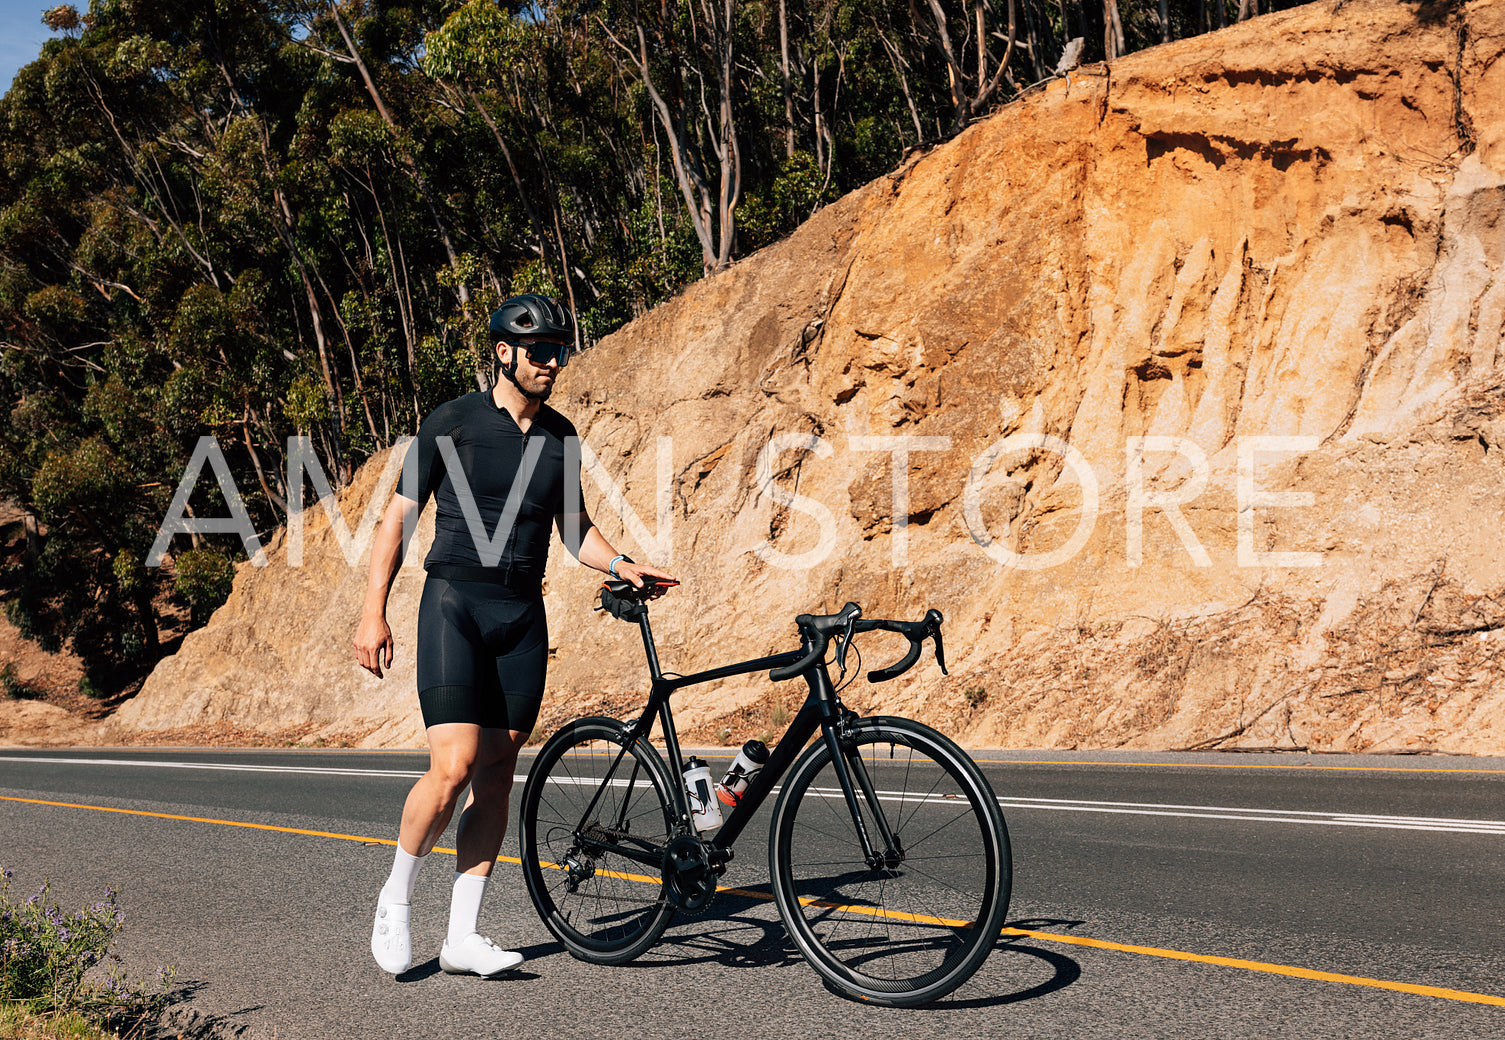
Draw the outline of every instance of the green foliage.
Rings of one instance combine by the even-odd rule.
[[[180,553],[175,559],[175,584],[177,592],[189,603],[195,624],[203,624],[228,597],[233,587],[234,563],[223,553],[211,547],[198,547]]]
[[[101,522],[119,500],[122,493],[122,468],[116,455],[102,438],[90,437],[73,447],[55,450],[47,454],[33,482],[32,499],[45,523],[56,525],[78,522]]]
[[[321,421],[329,419],[331,414],[323,383],[314,375],[306,373],[295,378],[289,386],[284,414],[291,425],[298,431],[306,431]]]
[[[763,193],[750,195],[744,202],[741,210],[740,227],[743,245],[751,250],[773,242],[789,234],[824,202],[825,179],[813,155],[801,150],[783,162],[777,176]]]
[[[49,898],[51,885],[45,880],[37,893],[22,902],[15,902],[10,895],[14,871],[0,868],[0,1007],[18,1007],[31,1015],[71,1015],[100,1026],[131,1029],[156,1017],[165,1006],[175,972],[168,968],[159,969],[155,984],[129,980],[117,954],[112,951],[126,919],[113,887],[107,889],[103,899],[69,914]],[[103,982],[92,981],[102,972],[106,977]]]
[[[507,70],[521,63],[525,55],[525,39],[530,35],[525,24],[503,12],[493,0],[469,0],[449,17],[441,28],[425,36],[422,66],[426,74],[437,79],[468,80],[489,87],[505,78]]]
[[[21,700],[39,699],[46,695],[43,691],[25,682],[18,677],[14,663],[8,661],[0,670],[0,691],[6,699]]]

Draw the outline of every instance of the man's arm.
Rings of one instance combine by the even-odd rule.
[[[401,564],[405,548],[404,531],[416,521],[419,503],[395,493],[389,504],[373,540],[367,590],[360,621],[353,641],[358,663],[379,678],[383,677],[383,668],[390,668],[394,650],[394,642],[385,615],[386,604],[391,585]]]
[[[590,520],[584,511],[573,516],[561,515],[555,521],[566,546],[580,563],[609,575],[611,561],[619,555]],[[677,581],[670,573],[654,567],[625,561],[617,563],[616,576],[638,587],[642,586],[644,577],[654,577]],[[570,531],[583,532],[578,544],[574,544],[569,536]]]

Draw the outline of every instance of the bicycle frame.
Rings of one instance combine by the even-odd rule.
[[[818,729],[831,749],[833,765],[869,865],[892,864],[902,858],[871,781],[859,757],[848,758],[841,749],[840,732],[845,712],[823,661],[815,661],[803,674],[810,693],[771,753],[768,761],[753,779],[732,812],[706,844],[724,862],[731,858],[731,849],[749,821]],[[609,771],[615,771],[632,742],[649,735],[656,717],[660,723],[674,781],[682,779],[682,757],[669,702],[673,693],[684,688],[739,675],[791,665],[801,660],[810,649],[808,642],[802,649],[713,668],[685,676],[665,676],[660,666],[646,610],[637,618],[651,675],[651,689],[644,711],[625,733],[624,745]],[[694,833],[689,798],[682,782],[670,784],[676,816],[685,833]],[[614,852],[647,865],[659,866],[659,858],[654,852],[617,847]],[[876,849],[864,819],[860,793],[879,831],[883,849]],[[581,825],[592,816],[605,788],[599,789],[582,816]]]

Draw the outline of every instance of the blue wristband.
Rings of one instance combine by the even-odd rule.
[[[614,579],[620,580],[619,576],[616,571],[616,567],[619,562],[636,562],[624,554],[619,554],[612,559],[609,564],[607,569],[610,576]]]

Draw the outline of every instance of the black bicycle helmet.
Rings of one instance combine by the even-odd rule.
[[[523,294],[504,301],[490,316],[490,330],[494,340],[501,340],[514,348],[510,363],[504,363],[497,357],[495,369],[508,378],[526,398],[546,400],[552,390],[552,386],[540,392],[525,390],[516,375],[517,352],[523,340],[537,338],[560,341],[566,345],[559,348],[559,363],[561,367],[567,363],[574,346],[576,331],[574,319],[566,307],[547,297],[536,294]]]
[[[539,336],[564,339],[574,342],[575,337],[575,322],[568,309],[550,298],[536,294],[523,294],[504,301],[492,314],[490,320],[490,331],[497,338],[508,341],[521,336]]]

